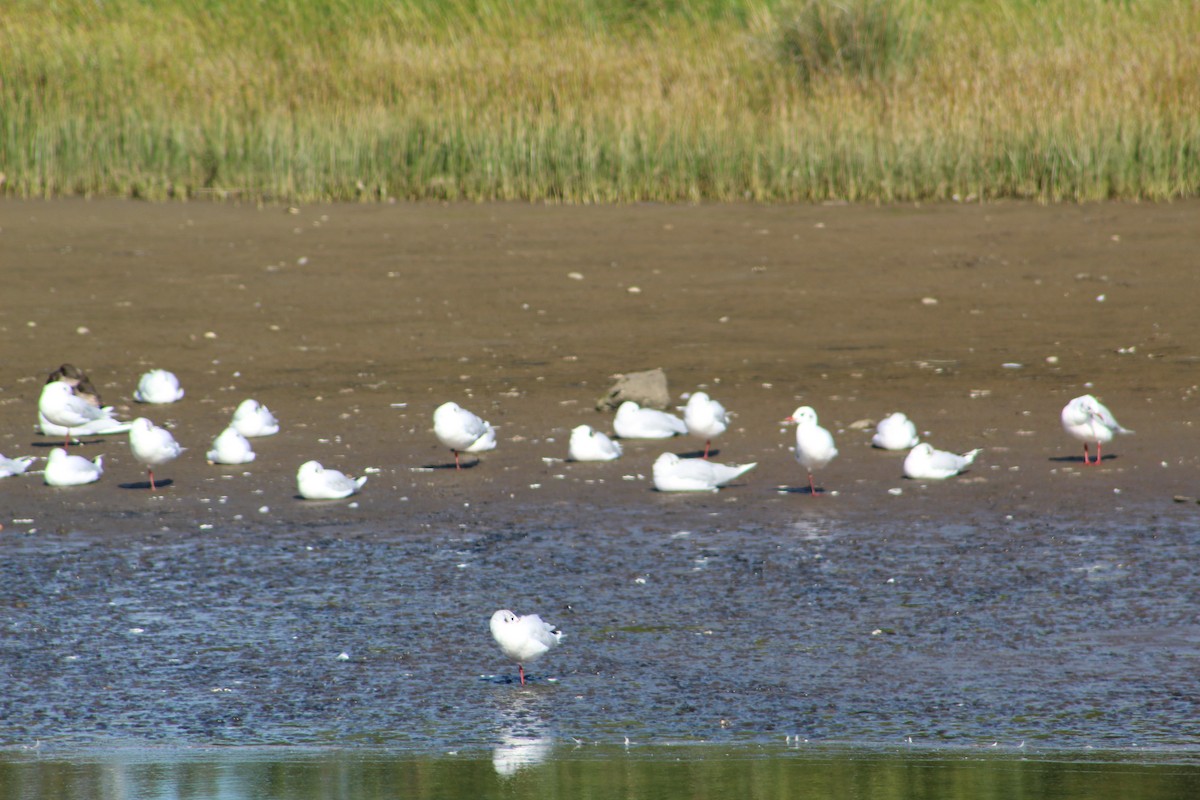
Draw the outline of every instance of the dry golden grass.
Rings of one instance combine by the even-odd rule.
[[[801,72],[782,47],[783,30],[797,11],[778,2],[707,4],[653,14],[615,1],[545,0],[527,5],[498,2],[386,3],[363,0],[300,4],[301,12],[281,13],[288,4],[178,2],[158,4],[64,0],[51,12],[36,2],[18,2],[0,18],[0,165],[7,192],[21,195],[122,194],[150,197],[229,195],[299,199],[455,198],[596,201],[735,199],[774,201],[1030,197],[1046,200],[1193,196],[1200,185],[1200,4],[1179,0],[1144,3],[1001,0],[902,3],[922,46],[878,74]]]

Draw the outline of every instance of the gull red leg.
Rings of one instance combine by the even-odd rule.
[[[152,469],[148,469],[148,473],[150,482],[151,490],[156,492],[156,486],[154,478]]]
[[[459,456],[459,452],[456,450],[451,450],[454,454],[456,467],[456,471],[460,471],[461,469],[460,461]]]
[[[1092,463],[1089,459],[1089,449],[1086,441],[1083,446],[1084,448],[1084,466],[1089,465]]]
[[[521,685],[525,685],[526,683],[523,669],[523,665],[518,664],[520,680]]]
[[[815,496],[818,494],[815,488],[813,475],[810,471],[808,474],[810,487],[810,495]]]
[[[706,445],[704,454],[702,459],[708,459],[709,455],[710,447],[711,440],[706,440]]]

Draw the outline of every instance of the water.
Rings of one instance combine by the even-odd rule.
[[[225,746],[313,749],[321,755],[285,760],[289,771],[391,770],[399,776],[452,764],[499,774],[491,755],[508,748],[568,770],[605,772],[604,762],[662,764],[680,756],[694,773],[709,758],[677,754],[712,748],[754,755],[787,744],[785,770],[824,771],[839,758],[801,755],[837,745],[890,754],[862,768],[888,782],[913,769],[903,752],[1002,752],[1023,759],[1115,753],[1125,761],[1200,762],[1200,625],[1197,620],[1200,526],[1186,518],[1150,520],[1135,530],[1118,523],[1012,521],[852,523],[805,509],[788,525],[770,529],[685,511],[643,515],[599,514],[587,508],[553,512],[529,508],[495,524],[464,518],[399,523],[388,531],[309,526],[180,533],[4,533],[0,611],[0,736],[6,780],[23,784],[63,758],[72,781],[105,768],[102,760],[78,764],[73,752],[166,753]],[[529,669],[533,682],[522,688],[487,633],[488,617],[496,607],[539,613],[568,632],[564,644]],[[256,758],[178,763],[180,771],[252,781]],[[1008,776],[1030,768],[985,759],[986,768]],[[118,759],[143,780],[154,781],[154,769]],[[664,746],[676,756],[629,759]]]
[[[58,800],[98,800],[176,798],[322,798],[545,798],[549,797],[642,798],[710,797],[715,798],[795,797],[822,799],[959,798],[966,800],[1021,800],[1045,797],[1067,800],[1184,800],[1200,793],[1200,766],[1163,761],[1131,763],[1116,759],[1029,759],[959,754],[903,753],[826,749],[802,752],[762,748],[725,749],[713,746],[629,749],[549,747],[540,758],[515,765],[500,752],[412,756],[340,751],[328,753],[262,752],[149,753],[87,754],[68,760],[27,757],[0,763],[0,796],[16,799],[52,797]]]

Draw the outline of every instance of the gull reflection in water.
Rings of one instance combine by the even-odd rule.
[[[502,741],[494,748],[492,759],[495,772],[502,777],[510,777],[523,768],[535,766],[547,760],[553,748],[553,741],[548,737],[533,737],[522,735],[504,735]]]
[[[523,687],[507,686],[505,691],[497,693],[496,697],[499,714],[499,741],[493,751],[493,766],[500,777],[510,777],[522,769],[540,764],[547,760],[554,748],[554,741],[549,732],[548,726],[538,712],[538,706],[547,701],[540,693],[527,691]]]

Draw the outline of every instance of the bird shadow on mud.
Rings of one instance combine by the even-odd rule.
[[[696,450],[694,451],[684,452],[675,454],[680,458],[703,458],[705,454],[703,450]],[[721,451],[718,449],[710,449],[708,453],[708,458],[711,459],[719,456]]]
[[[61,439],[46,441],[48,440],[35,441],[30,443],[29,447],[48,449],[65,446]],[[86,445],[95,445],[104,443],[104,439],[88,440],[84,440],[72,439],[68,448]]]
[[[795,494],[811,496],[824,496],[829,493],[822,487],[817,487],[815,492],[807,486],[800,486],[796,487],[781,487],[774,490],[778,494]]]
[[[481,463],[481,459],[476,459],[469,462],[464,462],[458,465],[453,462],[438,464],[428,464],[422,465],[422,469],[437,470],[452,470],[450,471],[473,469]]]
[[[151,483],[147,480],[145,481],[129,482],[118,484],[119,488],[133,490],[147,490],[152,488]],[[156,490],[172,486],[174,483],[173,479],[156,479],[153,488]]]
[[[1082,456],[1074,455],[1072,456],[1062,456],[1050,457],[1048,461],[1059,463],[1073,463],[1084,464],[1084,459]],[[1103,454],[1100,459],[1102,461],[1116,460],[1118,456],[1114,454]],[[1095,460],[1090,460],[1086,465],[1095,465]]]

